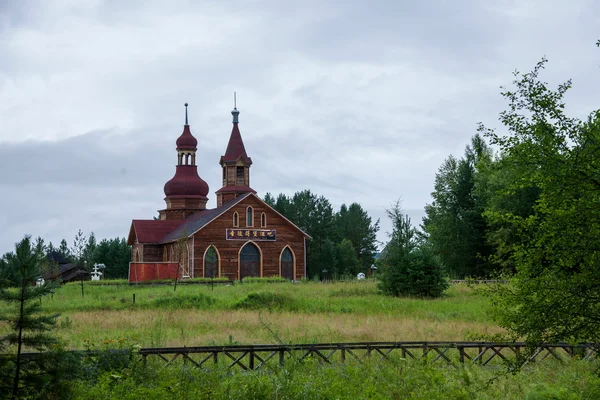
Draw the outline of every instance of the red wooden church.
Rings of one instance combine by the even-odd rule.
[[[250,168],[253,160],[248,156],[240,133],[237,107],[232,111],[233,127],[225,153],[220,159],[222,170],[222,187],[216,192],[217,208],[206,209],[209,186],[198,174],[196,163],[197,140],[192,134],[188,122],[187,105],[183,132],[176,142],[177,164],[174,177],[164,185],[166,208],[159,211],[159,220],[133,220],[127,241],[132,248],[132,258],[129,270],[129,281],[134,282],[170,278],[225,277],[231,280],[241,280],[246,277],[264,277],[279,276],[295,281],[306,276],[306,251],[308,235],[258,197],[250,185]]]

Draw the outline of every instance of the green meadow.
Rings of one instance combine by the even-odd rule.
[[[56,332],[65,342],[68,348],[81,349],[88,343],[124,340],[146,347],[155,346],[196,346],[212,344],[302,343],[368,341],[414,341],[473,340],[484,334],[492,334],[501,332],[490,316],[487,300],[465,285],[453,285],[442,298],[432,300],[397,298],[380,295],[374,281],[323,283],[310,282],[294,284],[288,282],[274,283],[267,282],[203,285],[167,285],[138,286],[84,283],[83,294],[79,283],[67,283],[51,297],[43,300],[44,310],[60,313]]]
[[[66,349],[90,349],[99,351],[96,355],[70,360],[70,377],[58,381],[59,387],[48,386],[48,398],[61,398],[94,399],[349,399],[600,399],[599,361],[547,360],[525,366],[518,374],[512,374],[499,362],[489,366],[430,364],[394,357],[389,362],[372,358],[360,364],[351,359],[344,363],[322,364],[312,357],[301,361],[290,358],[283,366],[271,365],[256,371],[229,370],[224,362],[199,369],[178,361],[166,368],[164,361],[155,358],[145,362],[131,350],[140,347],[188,346],[242,344],[348,342],[359,341],[468,341],[503,332],[492,319],[488,302],[475,288],[462,284],[452,285],[440,299],[397,298],[380,295],[375,281],[320,283],[258,282],[203,285],[147,285],[131,286],[121,281],[85,282],[82,288],[80,283],[68,283],[41,302],[45,311],[61,314],[54,331],[62,340]]]

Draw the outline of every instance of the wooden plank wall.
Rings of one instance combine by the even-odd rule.
[[[267,218],[267,226],[263,229],[275,229],[277,238],[275,242],[263,241],[254,242],[262,251],[262,277],[280,276],[279,258],[283,249],[289,245],[294,254],[296,267],[295,278],[299,279],[303,278],[305,269],[304,260],[304,235],[275,212],[254,197],[250,196],[232,208],[194,235],[194,277],[203,277],[203,257],[206,250],[210,245],[214,245],[217,249],[220,256],[220,276],[233,280],[238,280],[238,255],[241,248],[246,242],[245,240],[226,240],[226,228],[233,228],[233,213],[237,211],[239,215],[239,229],[247,228],[246,211],[248,206],[252,206],[254,210],[254,223],[252,229],[261,229],[260,222],[261,214],[265,211]]]

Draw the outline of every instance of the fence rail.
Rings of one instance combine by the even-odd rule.
[[[499,361],[515,361],[519,356],[525,363],[542,361],[549,358],[559,360],[577,357],[586,360],[596,359],[600,352],[600,344],[584,343],[575,345],[566,343],[552,344],[542,344],[533,348],[521,342],[513,343],[471,342],[366,342],[357,343],[300,344],[296,345],[249,345],[155,348],[144,348],[139,351],[144,360],[157,357],[164,361],[166,366],[172,365],[178,359],[198,367],[221,363],[225,360],[229,368],[240,368],[244,370],[253,370],[268,366],[282,366],[289,359],[300,361],[310,358],[315,359],[322,363],[345,362],[350,359],[360,363],[368,359],[390,360],[395,359],[410,359],[433,363],[458,364],[468,363],[485,365]]]
[[[522,342],[507,343],[489,342],[355,342],[349,343],[303,344],[290,345],[278,344],[150,348],[141,348],[137,353],[145,361],[157,358],[165,363],[164,368],[181,361],[199,368],[207,368],[211,365],[225,365],[230,368],[239,368],[243,370],[254,370],[267,367],[276,368],[282,366],[289,360],[301,361],[309,359],[316,360],[320,363],[344,363],[349,360],[360,363],[372,358],[377,361],[392,360],[413,360],[422,362],[444,364],[472,364],[487,365],[520,360],[523,364],[551,359],[562,361],[572,358],[587,360],[599,359],[600,353],[600,343],[585,343],[575,344],[561,343],[555,344],[545,343],[533,347]],[[41,353],[22,353],[23,361],[36,359]],[[85,351],[73,351],[74,353],[89,354]]]

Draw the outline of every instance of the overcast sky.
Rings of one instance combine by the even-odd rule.
[[[57,245],[63,237],[71,244],[78,229],[96,233],[97,239],[128,235],[131,219],[151,219],[164,205],[163,185],[174,173],[176,161],[175,140],[182,133],[185,101],[189,104],[191,130],[198,140],[198,170],[210,187],[209,207],[215,207],[215,191],[220,188],[219,157],[224,153],[231,130],[232,93],[237,90],[241,130],[248,154],[252,157],[251,185],[262,197],[266,192],[291,194],[305,188],[328,198],[337,209],[342,203],[359,202],[375,219],[382,218],[379,239],[384,240],[390,228],[384,209],[401,196],[405,211],[419,224],[439,166],[449,154],[461,156],[479,121],[497,127],[498,113],[506,107],[498,86],[511,83],[513,70],[528,71],[545,55],[550,60],[543,78],[554,85],[572,77],[574,86],[567,98],[570,112],[581,117],[599,107],[600,51],[594,44],[600,36],[600,12],[594,0],[436,1],[365,0],[313,1],[247,1],[0,0],[0,254],[11,249],[24,234],[39,235]]]

